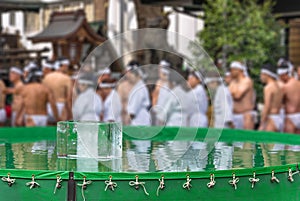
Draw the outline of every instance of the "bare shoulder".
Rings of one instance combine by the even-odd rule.
[[[245,84],[252,86],[253,84],[253,82],[251,78],[247,77],[245,79],[244,78],[242,82]]]
[[[275,82],[268,84],[264,87],[264,92],[267,93],[275,93],[279,91],[280,89],[277,83]]]
[[[3,81],[1,79],[0,81],[0,88],[5,88],[5,85]]]

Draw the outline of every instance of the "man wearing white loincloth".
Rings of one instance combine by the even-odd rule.
[[[20,95],[21,89],[23,86],[24,85],[21,78],[22,78],[23,73],[21,69],[17,67],[11,67],[10,69],[9,76],[9,80],[13,83],[13,87],[11,88],[6,88],[5,93],[8,94],[12,94],[13,96],[12,109],[11,122],[11,126],[21,126],[24,124],[22,123],[18,125],[17,125],[15,121],[17,112],[21,110]]]
[[[65,65],[56,65],[56,71],[52,72],[51,72],[45,76],[43,80],[43,84],[49,88],[53,93],[56,104],[58,110],[59,118],[62,120],[70,119],[71,117],[71,91],[72,93],[71,87],[71,83],[72,85],[71,79],[68,75],[64,74],[65,69]],[[54,116],[50,106],[50,104],[47,105],[48,115],[48,123],[51,124],[55,124]]]
[[[282,105],[283,93],[281,90],[277,81],[277,76],[275,67],[270,64],[267,64],[263,66],[262,65],[260,77],[262,83],[266,84],[264,88],[263,95],[264,93],[264,103],[263,112],[262,110],[260,125],[259,130],[272,131],[282,131],[284,121],[280,113],[281,105]]]
[[[28,83],[22,87],[20,95],[21,99],[21,110],[17,112],[16,122],[19,124],[23,122],[23,116],[24,118],[25,126],[47,126],[47,103],[49,102],[51,106],[55,119],[58,120],[57,110],[52,92],[44,85],[40,83],[43,72],[34,70],[34,71],[30,72],[28,76]]]
[[[285,114],[285,127],[284,131],[290,133],[299,133],[300,135],[300,82],[294,78],[290,76],[290,72],[288,63],[286,62],[282,62],[280,66],[279,66],[277,70],[277,74],[279,75],[280,79],[284,84],[283,85],[283,95]]]
[[[255,92],[254,94],[253,82],[247,75],[246,68],[241,62],[235,61],[231,63],[230,67],[232,80],[229,86],[230,91],[234,102],[233,107],[233,121],[235,129],[254,129],[255,118],[256,116],[256,111],[254,111],[255,102],[254,100]]]

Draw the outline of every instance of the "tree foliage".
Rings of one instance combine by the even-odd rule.
[[[257,0],[206,0],[206,4],[204,4],[204,20],[205,26],[203,30],[198,33],[198,40],[207,52],[214,60],[219,59],[225,59],[227,65],[234,60],[244,61],[250,69],[250,73],[254,79],[258,79],[259,70],[263,63],[270,62],[275,64],[277,59],[283,54],[283,48],[281,44],[281,40],[282,36],[281,32],[282,28],[275,18],[272,12],[273,3],[272,0],[266,0],[259,4]]]

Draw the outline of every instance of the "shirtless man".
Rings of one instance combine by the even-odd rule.
[[[58,120],[57,110],[52,92],[48,88],[40,83],[41,74],[42,76],[41,71],[34,71],[29,73],[29,79],[27,84],[23,86],[20,94],[22,107],[21,111],[18,112],[16,121],[19,123],[23,121],[23,115],[25,119],[25,126],[47,126],[47,103],[50,103],[52,110],[56,120]]]
[[[229,90],[232,96],[234,102],[233,105],[233,119],[234,127],[238,129],[254,129],[254,125],[255,111],[253,111],[254,107],[254,92],[253,83],[251,79],[246,75],[246,70],[242,63],[236,61],[231,63],[230,67],[232,80],[229,86]]]
[[[289,75],[290,73],[288,63],[284,62],[278,67],[277,74],[279,75],[280,79],[284,84],[283,85],[283,100],[286,117],[285,120],[285,127],[284,131],[290,133],[300,133],[300,83],[299,81]]]
[[[133,87],[133,84],[130,82],[129,81],[126,76],[124,76],[119,80],[117,88],[117,92],[120,98],[121,104],[121,108],[122,108],[121,112],[121,116],[122,122],[124,125],[128,125],[130,124],[130,120],[129,116],[127,112],[127,108],[128,102],[129,94]]]
[[[70,118],[71,118],[71,107],[70,109],[72,99],[72,95],[71,84],[72,86],[71,78],[63,72],[64,68],[59,67],[56,71],[52,72],[45,76],[42,83],[52,91],[54,95],[54,99],[56,103],[57,108],[59,117],[62,120],[66,120]],[[50,104],[47,105],[48,111],[48,123],[51,124],[55,124],[54,116],[50,106]]]
[[[6,88],[4,83],[0,78],[0,127],[4,126],[5,122],[6,122],[6,118],[5,103],[6,96],[5,91]]]
[[[265,64],[261,69],[260,80],[261,78],[262,83],[266,84],[264,88],[264,107],[261,116],[261,120],[259,130],[272,131],[282,131],[284,121],[280,113],[280,111],[282,104],[283,94],[277,81],[277,76],[275,67],[274,67],[270,64]]]
[[[16,116],[17,112],[21,110],[20,93],[23,86],[24,85],[21,79],[23,73],[20,68],[15,67],[11,67],[10,70],[9,75],[9,79],[13,84],[13,88],[6,88],[5,93],[8,94],[13,94],[12,111],[11,122],[11,126],[21,126],[24,124],[16,124]]]
[[[167,99],[169,95],[171,90],[170,87],[169,77],[170,73],[170,68],[171,66],[169,62],[165,60],[161,60],[159,64],[158,75],[159,77],[155,84],[155,87],[151,95],[152,95],[152,104],[154,115],[155,115],[161,111],[159,110],[163,110],[164,106],[166,105]],[[159,122],[157,119],[154,123],[156,125],[162,125],[163,122]]]

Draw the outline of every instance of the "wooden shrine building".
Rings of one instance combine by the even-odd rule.
[[[90,26],[87,21],[85,14],[83,10],[76,10],[78,11],[60,12],[53,12],[50,18],[49,24],[43,31],[38,34],[34,36],[29,38],[33,43],[46,42],[51,42],[53,49],[53,60],[63,56],[71,60],[71,64],[79,64],[89,53],[93,49],[105,41],[106,39],[97,34]]]

